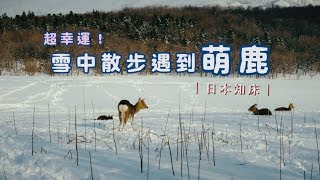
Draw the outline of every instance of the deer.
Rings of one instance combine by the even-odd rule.
[[[254,115],[272,115],[271,111],[269,109],[265,108],[259,109],[256,107],[258,105],[256,104],[253,105],[247,110],[253,112]]]
[[[129,119],[131,119],[131,124],[133,131],[134,129],[133,125],[134,119],[134,115],[139,112],[139,111],[143,109],[147,109],[148,107],[144,100],[144,99],[139,98],[137,103],[135,105],[131,104],[128,100],[121,100],[118,105],[119,117],[120,122],[119,127],[119,132],[122,124],[122,131],[128,120]]]
[[[287,107],[279,107],[274,110],[276,111],[290,111],[294,109],[296,107],[292,104],[294,103],[290,103],[287,109]]]
[[[113,116],[111,115],[112,116],[108,115],[110,116],[105,115],[101,115],[95,120],[106,120],[113,119]]]

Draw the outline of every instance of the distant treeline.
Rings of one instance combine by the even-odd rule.
[[[289,7],[285,8],[275,7],[263,9],[259,8],[233,8],[211,7],[185,7],[177,8],[165,7],[127,8],[120,11],[110,12],[94,11],[82,14],[76,14],[71,11],[67,14],[49,14],[45,16],[38,16],[31,12],[25,12],[14,17],[9,17],[4,13],[0,18],[0,42],[3,46],[0,50],[0,74],[17,74],[26,73],[32,75],[36,73],[46,73],[51,74],[50,67],[50,54],[54,52],[70,52],[74,58],[86,51],[99,57],[102,52],[111,51],[124,55],[137,51],[145,54],[149,59],[152,52],[170,52],[173,59],[176,52],[199,52],[200,46],[209,42],[217,43],[222,42],[232,46],[232,73],[237,74],[240,46],[255,43],[269,45],[271,49],[270,59],[271,69],[270,75],[280,74],[292,74],[298,71],[313,74],[320,71],[320,6],[308,6],[304,7]],[[43,32],[54,32],[59,33],[68,31],[75,33],[82,31],[91,32],[92,45],[88,47],[77,46],[76,43],[71,45],[43,46]],[[97,42],[98,33],[102,33],[105,38],[101,46]],[[101,72],[98,65],[95,70],[96,75]],[[72,74],[77,73],[77,69],[73,67]],[[146,68],[143,73],[149,73],[150,69]],[[125,72],[124,60],[121,67]],[[173,68],[175,67],[175,61],[173,60]],[[201,61],[197,60],[198,66]],[[202,74],[200,68],[198,72]]]

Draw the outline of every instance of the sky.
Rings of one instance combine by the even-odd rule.
[[[114,11],[122,9],[126,7],[134,7],[157,6],[184,6],[188,5],[197,6],[212,6],[216,5],[225,6],[241,6],[246,7],[250,6],[254,7],[258,6],[263,7],[269,7],[273,5],[286,6],[303,6],[311,4],[314,5],[320,5],[320,0],[261,0],[257,1],[253,0],[188,0],[190,1],[182,0],[174,0],[176,1],[168,0],[49,0],[0,0],[0,15],[7,12],[7,15],[13,17],[18,14],[22,14],[23,11],[27,12],[30,11],[34,12],[37,15],[45,15],[49,13],[54,14],[62,13],[64,14],[72,11],[76,13],[83,13],[92,11],[93,9],[103,11]]]

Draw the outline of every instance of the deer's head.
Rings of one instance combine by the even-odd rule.
[[[255,104],[251,106],[251,107],[247,110],[252,112],[256,110],[257,110],[257,106],[256,108],[257,104]]]
[[[147,109],[148,107],[144,100],[144,99],[139,98],[137,103],[136,104],[136,108],[140,110],[143,109]]]

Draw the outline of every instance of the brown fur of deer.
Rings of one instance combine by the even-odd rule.
[[[131,104],[128,100],[121,100],[118,105],[119,117],[120,122],[119,127],[119,131],[121,128],[121,124],[122,126],[122,131],[126,124],[128,120],[128,119],[132,119],[131,120],[132,129],[134,129],[133,125],[134,119],[134,115],[138,112],[143,109],[147,109],[148,107],[144,101],[144,99],[139,98],[137,103],[135,105]]]
[[[296,107],[292,104],[294,103],[290,103],[287,109],[287,107],[279,107],[274,110],[276,111],[290,111],[294,109]]]
[[[269,109],[265,108],[259,109],[256,107],[258,105],[256,104],[253,105],[247,110],[253,112],[254,115],[272,115],[271,111]]]

